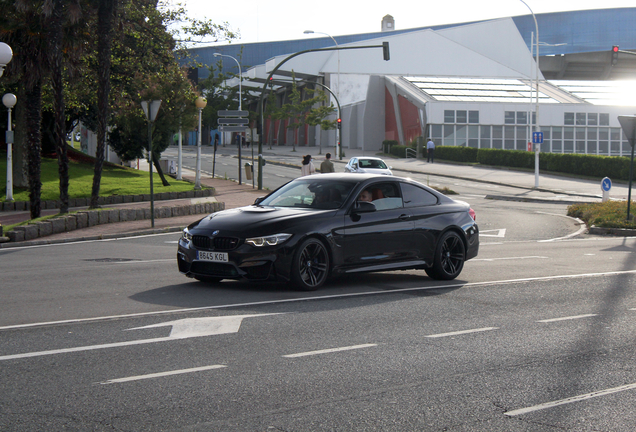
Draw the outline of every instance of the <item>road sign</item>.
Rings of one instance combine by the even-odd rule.
[[[248,129],[248,125],[229,125],[231,126],[225,125],[223,125],[218,128],[223,132],[244,132]]]
[[[612,183],[610,178],[606,177],[604,178],[603,178],[601,186],[603,191],[605,191],[609,192],[612,186]]]
[[[245,118],[218,118],[218,124],[221,125],[245,125],[249,123],[249,119]]]
[[[543,132],[533,132],[533,143],[536,144],[542,144],[543,142]]]
[[[218,117],[248,117],[249,113],[248,111],[244,110],[218,110],[217,113]]]
[[[617,117],[626,137],[632,146],[636,145],[635,144],[636,132],[636,116],[632,115],[621,115]]]

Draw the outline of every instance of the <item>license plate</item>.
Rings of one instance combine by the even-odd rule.
[[[228,253],[211,252],[201,251],[197,251],[197,259],[200,261],[224,262],[228,262]]]

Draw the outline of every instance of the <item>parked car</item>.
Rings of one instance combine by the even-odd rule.
[[[356,173],[367,173],[374,174],[393,175],[391,168],[382,159],[375,157],[352,157],[344,168],[345,172]]]
[[[187,227],[180,238],[177,253],[178,270],[183,274],[204,282],[217,283],[224,279],[245,279],[253,281],[272,279],[292,283],[301,290],[316,290],[330,277],[348,273],[424,269],[431,278],[445,280],[455,279],[462,271],[465,261],[477,256],[479,245],[478,229],[474,212],[467,203],[454,200],[424,185],[406,178],[367,174],[353,176],[344,172],[300,177],[287,183],[268,195],[257,199],[254,205],[212,213]],[[363,191],[371,193],[373,201],[365,202],[357,200]]]

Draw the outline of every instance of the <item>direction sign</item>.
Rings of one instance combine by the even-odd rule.
[[[248,129],[247,125],[223,125],[219,127],[220,130],[224,132],[244,132]]]
[[[221,125],[237,125],[242,124],[240,125],[245,125],[249,123],[249,119],[245,118],[218,118],[218,124]]]
[[[601,186],[603,191],[609,192],[612,186],[612,183],[610,178],[606,177],[602,179],[602,183]]]
[[[543,142],[543,132],[533,132],[533,143],[536,144],[542,144]]]
[[[245,110],[220,110],[216,112],[219,117],[247,117],[249,116],[249,112]]]

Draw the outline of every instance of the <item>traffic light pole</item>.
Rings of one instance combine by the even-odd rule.
[[[299,55],[311,52],[334,51],[373,48],[383,48],[383,57],[385,61],[390,60],[389,46],[389,42],[384,42],[380,45],[371,45],[347,47],[335,47],[312,49],[300,51],[290,55],[281,61],[270,73],[262,88],[257,108],[259,113],[257,129],[259,135],[258,158],[258,190],[262,190],[262,176],[263,158],[262,153],[264,121],[264,110],[263,108],[266,89],[276,71],[286,62]]]

